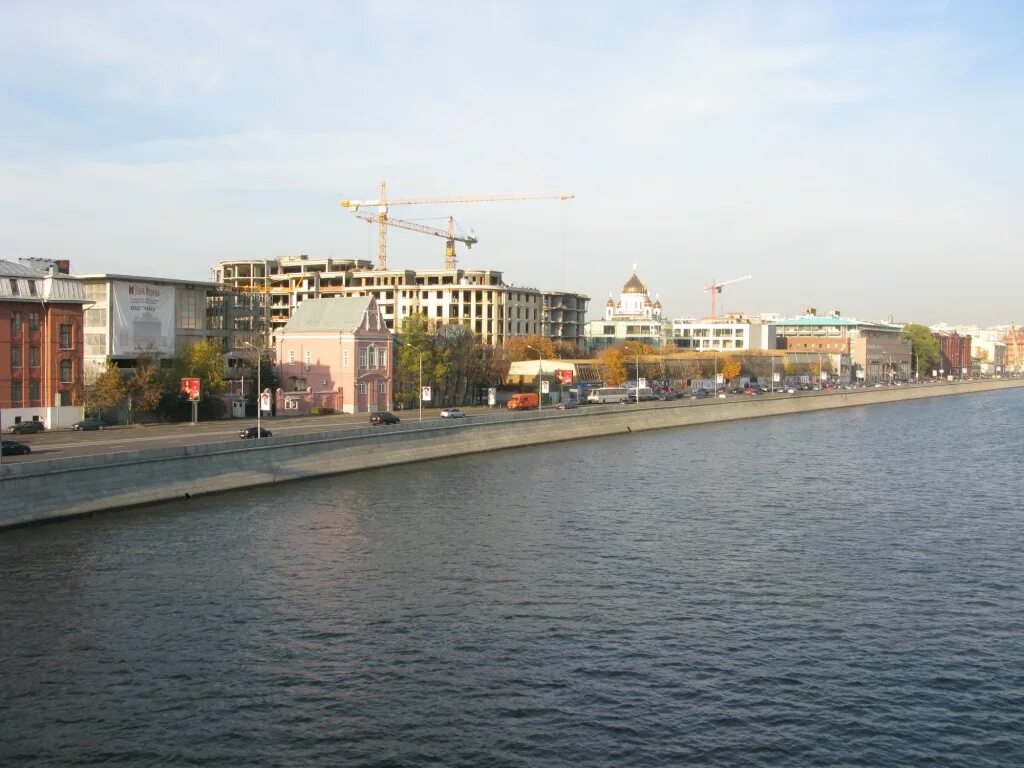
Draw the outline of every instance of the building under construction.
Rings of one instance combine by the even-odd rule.
[[[507,285],[499,271],[482,269],[373,269],[370,261],[345,259],[314,259],[304,255],[267,260],[224,260],[212,268],[212,281],[232,290],[238,301],[249,301],[249,314],[240,311],[234,314],[239,339],[247,333],[261,336],[265,345],[272,346],[274,334],[288,322],[297,306],[307,298],[374,296],[385,323],[394,332],[400,332],[404,319],[417,314],[437,323],[465,325],[485,343],[498,346],[511,336],[538,335],[581,346],[589,298],[581,294]]]

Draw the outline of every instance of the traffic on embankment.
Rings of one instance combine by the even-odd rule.
[[[544,407],[538,410],[466,409],[466,418],[442,419],[434,412],[404,411],[399,424],[371,426],[364,415],[263,420],[273,436],[240,441],[238,421],[116,429],[84,433],[42,433],[23,438],[32,447],[32,454],[4,458],[0,473],[5,501],[0,507],[0,528],[249,487],[471,453],[518,448],[531,445],[739,419],[787,415],[831,409],[1024,387],[1024,379],[997,379],[822,392],[805,392],[591,406],[568,410]]]

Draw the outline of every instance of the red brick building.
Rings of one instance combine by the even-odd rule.
[[[952,331],[952,333],[933,333],[932,336],[939,342],[940,357],[939,368],[944,376],[969,376],[972,372],[972,337],[968,335],[964,336]]]
[[[81,390],[83,371],[83,307],[86,301],[82,284],[68,274],[68,262],[48,262],[37,260],[24,260],[20,263],[0,260],[0,428],[5,429],[21,421],[41,420],[49,430],[69,425],[82,417]]]

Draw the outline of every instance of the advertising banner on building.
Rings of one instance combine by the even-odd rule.
[[[555,375],[560,384],[565,385],[571,385],[573,380],[573,370],[560,369],[555,371]]]
[[[112,328],[111,350],[113,355],[133,355],[140,351],[150,351],[161,354],[170,355],[174,353],[175,323],[175,291],[173,287],[139,282],[113,282],[112,288],[111,322]]]
[[[198,378],[182,378],[180,381],[181,387],[180,392],[186,396],[189,401],[197,402],[201,400],[201,380]]]

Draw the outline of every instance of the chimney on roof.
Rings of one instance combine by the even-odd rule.
[[[815,316],[817,315],[816,310],[816,308],[812,307],[810,307],[805,309],[804,314],[808,316]]]

